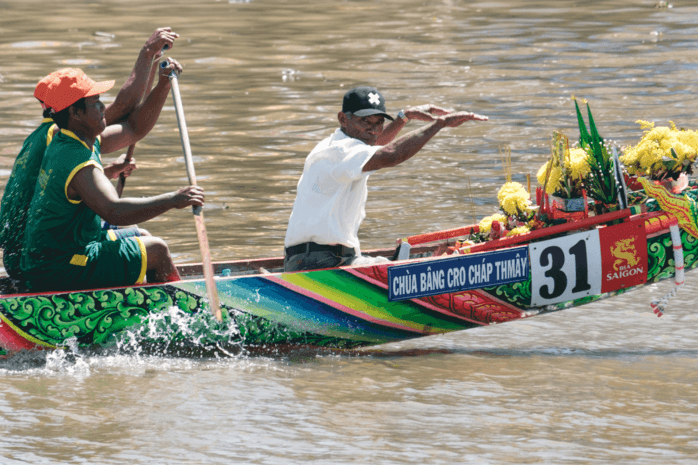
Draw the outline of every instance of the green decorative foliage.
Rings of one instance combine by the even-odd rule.
[[[75,337],[80,345],[104,344],[115,332],[138,323],[148,314],[146,310],[136,305],[130,304],[123,293],[118,291],[96,291],[88,293],[74,293],[45,296],[8,298],[0,300],[0,305],[5,314],[11,317],[18,328],[37,339],[50,344],[60,346],[64,345],[66,340]],[[139,292],[146,292],[140,288]]]
[[[574,99],[575,106],[578,123],[580,134],[580,147],[586,150],[590,147],[591,143],[591,139],[588,132],[579,107],[576,99]]]
[[[500,299],[520,308],[526,308],[530,306],[531,300],[531,278],[529,277],[526,281],[483,288],[488,293]]]
[[[613,160],[606,147],[603,139],[599,134],[588,104],[587,106],[589,125],[590,130],[588,132],[578,105],[575,99],[575,103],[580,133],[580,146],[586,150],[588,154],[587,160],[590,168],[590,172],[587,176],[584,182],[588,189],[588,195],[595,200],[607,205],[616,204],[618,197],[618,189],[614,175]]]
[[[206,306],[202,298],[173,286],[164,286],[67,293],[47,296],[15,297],[0,299],[0,310],[23,332],[43,342],[61,347],[71,338],[75,338],[79,347],[110,346],[116,344],[125,350],[147,348],[151,351],[182,354],[219,347],[262,346],[268,344],[298,344],[322,347],[353,348],[366,343],[305,332],[295,331],[269,320],[230,309],[224,309],[224,322],[219,322],[207,311],[201,311]]]
[[[647,282],[657,282],[663,279],[673,277],[675,273],[673,253],[673,244],[670,235],[667,234],[648,239],[648,275]],[[698,239],[681,230],[681,234],[685,268],[690,269],[698,266]]]
[[[663,235],[654,238],[648,239],[648,282],[658,281],[662,272],[667,266],[668,254],[674,252],[671,250],[672,244],[670,237]]]

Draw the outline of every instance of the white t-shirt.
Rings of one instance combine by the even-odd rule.
[[[297,194],[289,221],[285,241],[285,248],[307,242],[314,242],[320,244],[341,244],[355,249],[358,256],[360,252],[358,229],[365,216],[365,205],[367,197],[367,181],[370,173],[361,171],[364,166],[382,146],[370,146],[357,139],[351,138],[338,129],[332,135],[319,143],[311,152],[306,159],[303,172],[297,187]]]

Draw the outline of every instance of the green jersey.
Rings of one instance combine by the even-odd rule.
[[[20,279],[20,260],[22,252],[28,212],[46,150],[51,141],[53,120],[48,118],[43,120],[38,128],[26,139],[18,156],[15,161],[11,175],[5,188],[0,209],[0,246],[3,250],[3,261],[6,270],[11,277]]]
[[[71,131],[62,129],[53,139],[46,152],[36,185],[28,216],[24,239],[25,245],[21,260],[21,267],[25,279],[30,281],[38,277],[49,277],[60,270],[64,265],[73,261],[87,260],[82,256],[87,245],[92,242],[99,241],[101,236],[101,218],[80,200],[69,199],[67,191],[70,183],[75,175],[83,168],[91,164],[103,170],[99,152],[100,138],[96,141],[92,150]]]

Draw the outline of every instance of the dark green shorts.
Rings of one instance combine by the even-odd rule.
[[[141,237],[137,226],[131,226],[129,227],[120,229],[114,228],[107,229],[102,231],[101,236],[101,241],[115,241],[119,239],[124,239],[130,237]]]
[[[102,232],[102,241],[89,243],[82,252],[47,264],[40,274],[34,273],[33,279],[29,280],[28,284],[33,291],[44,291],[92,289],[140,284],[144,282],[147,265],[147,256],[144,244],[138,235],[137,228],[120,230],[106,230]]]
[[[147,263],[147,257],[144,244],[139,237],[127,237],[119,239],[91,243],[87,246],[85,252],[87,259],[85,266],[75,266],[71,264],[71,268],[79,268],[76,272],[76,283],[80,283],[80,287],[86,289],[111,287],[125,285],[140,284],[144,282]]]

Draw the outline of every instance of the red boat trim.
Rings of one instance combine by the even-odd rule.
[[[412,301],[426,308],[446,314],[450,316],[454,316],[467,321],[480,325],[485,326],[489,325],[489,323],[463,317],[463,316],[448,312],[446,312],[432,304],[428,303],[421,299],[412,299]],[[481,294],[481,291],[477,290],[472,290],[468,291],[463,291],[465,292]],[[497,300],[499,299],[493,299],[489,294],[485,294],[487,299]],[[509,305],[505,304],[501,301],[503,307],[509,308]],[[521,310],[514,308],[517,312],[521,313]]]
[[[1,346],[10,350],[28,350],[40,348],[48,348],[55,349],[55,346],[39,340],[21,330],[1,313],[0,314],[1,326],[7,326],[4,328],[0,329]]]
[[[359,312],[315,293],[309,291],[299,286],[287,282],[279,278],[272,276],[264,276],[264,278],[304,296],[322,303],[343,312],[364,320],[384,326],[390,327],[404,331],[427,335],[433,334],[434,332],[418,330],[407,326],[377,318],[364,313]]]
[[[467,253],[475,253],[489,250],[509,247],[516,244],[528,242],[543,237],[575,230],[579,230],[600,224],[628,218],[633,215],[631,208],[617,211],[572,222],[537,230],[532,231],[528,233],[506,237],[484,243],[474,245],[469,248]]]
[[[672,225],[679,223],[677,219],[674,215],[662,211],[652,212],[645,215],[645,224],[646,236],[649,238],[655,237],[666,233]]]

